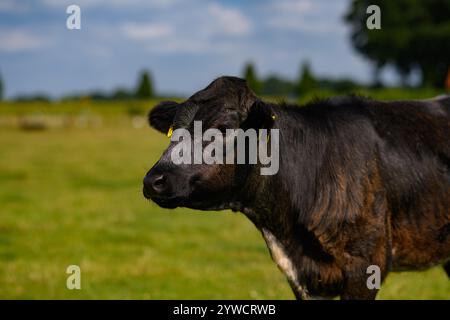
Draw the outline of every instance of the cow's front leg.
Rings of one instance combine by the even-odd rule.
[[[373,288],[368,288],[367,284],[367,280],[368,276],[366,272],[368,264],[361,264],[361,265],[346,269],[344,272],[344,287],[341,294],[341,300],[371,300],[375,299],[379,289]]]
[[[341,299],[346,300],[374,300],[379,290],[379,287],[387,275],[387,262],[386,249],[381,246],[369,258],[365,258],[356,256],[351,256],[347,253],[345,253],[347,262],[344,267],[343,273],[344,277],[343,288],[341,295]]]
[[[298,275],[298,270],[293,262],[292,257],[290,257],[283,244],[275,237],[273,233],[266,229],[262,227],[262,234],[265,240],[270,252],[272,258],[277,265],[279,269],[283,272],[287,279],[295,295],[296,299],[300,300],[304,300],[309,299],[308,292],[304,286],[300,283]]]
[[[345,246],[341,268],[343,272],[343,289],[341,292],[341,299],[364,299],[371,300],[375,299],[381,284],[386,276],[390,268],[392,256],[391,247],[392,246],[390,220],[387,210],[386,198],[383,192],[374,192],[372,197],[368,197],[366,201],[368,205],[367,212],[364,219],[356,222],[352,227],[360,231],[356,234],[351,228],[348,232],[349,237]],[[370,276],[372,281],[376,277],[376,284],[368,282]]]
[[[450,260],[448,261],[445,263],[444,263],[443,267],[445,271],[449,278],[450,278]]]
[[[305,286],[300,285],[297,281],[297,283],[295,283],[291,280],[288,277],[288,282],[297,300],[307,300],[311,299],[310,295],[309,295],[307,290]]]

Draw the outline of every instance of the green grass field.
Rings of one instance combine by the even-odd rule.
[[[34,113],[77,114],[80,108],[87,108],[89,114],[102,115],[102,125],[85,127],[69,126],[52,128],[40,131],[24,131],[13,125],[0,125],[0,299],[276,299],[294,299],[289,286],[271,259],[261,235],[243,215],[229,212],[199,212],[186,209],[164,210],[144,199],[141,192],[142,177],[158,158],[168,142],[166,137],[147,127],[133,128],[126,104],[81,106],[33,104],[22,106],[7,103],[0,106],[0,119]],[[379,299],[450,299],[450,282],[440,267],[419,273],[390,274],[379,295]],[[81,266],[81,290],[67,290],[66,285],[66,267],[73,264]],[[146,102],[132,107],[142,111],[148,107]]]

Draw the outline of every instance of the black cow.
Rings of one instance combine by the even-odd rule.
[[[257,98],[242,79],[231,77],[221,77],[182,103],[166,102],[157,105],[149,114],[150,125],[165,134],[171,127],[192,130],[192,121],[201,120],[204,128],[217,128],[222,131],[229,128],[279,129],[280,143],[280,167],[277,175],[260,175],[260,163],[251,165],[213,164],[174,165],[168,156],[175,143],[171,142],[169,148],[144,178],[144,195],[165,208],[185,207],[203,210],[217,210],[230,209],[243,212],[262,233],[274,260],[285,274],[297,298],[302,299],[315,296],[328,297],[339,296],[343,299],[374,299],[378,291],[367,285],[371,265],[378,266],[383,280],[389,271],[420,269],[443,263],[450,277],[450,114],[450,97],[442,97],[424,101],[402,101],[382,102],[359,97],[341,97],[316,101],[302,107],[266,103]]]

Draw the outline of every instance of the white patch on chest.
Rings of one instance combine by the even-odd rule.
[[[272,258],[279,268],[285,275],[291,283],[295,285],[296,289],[301,295],[303,299],[308,299],[309,297],[307,289],[300,285],[298,278],[298,274],[296,269],[290,257],[288,256],[284,247],[276,237],[269,231],[263,228],[262,231],[263,236],[270,251]]]

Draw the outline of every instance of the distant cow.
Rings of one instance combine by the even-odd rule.
[[[280,165],[278,174],[264,176],[260,174],[260,164],[188,164],[174,165],[169,155],[176,142],[171,143],[161,158],[145,176],[143,192],[145,196],[165,208],[185,207],[203,210],[217,210],[230,209],[243,212],[262,233],[273,259],[286,276],[297,298],[302,299],[316,296],[327,297],[339,296],[343,299],[374,299],[378,291],[366,284],[373,264],[380,269],[382,281],[390,271],[421,269],[442,263],[450,277],[450,136],[450,96],[421,101],[402,101],[382,102],[359,97],[342,97],[316,101],[302,107],[266,103],[257,98],[242,79],[231,77],[221,77],[182,103],[166,102],[157,105],[149,114],[150,126],[164,133],[177,127],[192,130],[193,121],[202,121],[204,129],[217,128],[222,131],[229,128],[279,129]]]

